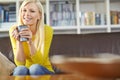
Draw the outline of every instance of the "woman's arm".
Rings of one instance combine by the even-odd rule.
[[[22,42],[18,41],[16,41],[16,47],[15,58],[16,60],[25,64],[25,58],[26,60],[25,56],[24,51],[22,44]]]
[[[45,42],[44,47],[44,53],[42,54],[40,50],[36,51],[34,55],[32,57],[31,55],[31,59],[35,62],[33,63],[36,63],[44,64],[44,61],[48,60],[49,55],[49,51],[52,39],[53,35],[53,29],[49,26],[45,26],[45,39],[44,44]],[[43,56],[43,54],[44,54],[44,55]]]
[[[25,56],[22,45],[22,42],[19,41],[19,35],[15,26],[14,26],[10,28],[9,33],[11,42],[14,55],[14,60],[17,66],[18,65],[24,65],[25,63]]]

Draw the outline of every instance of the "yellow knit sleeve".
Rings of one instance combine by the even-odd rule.
[[[13,53],[15,53],[16,47],[16,41],[12,36],[12,32],[16,27],[17,26],[12,26],[11,28],[10,26],[9,35],[10,39],[13,51]]]
[[[14,58],[14,61],[17,66],[21,65],[25,65],[25,63],[24,62],[16,61],[18,60]]]
[[[46,28],[48,29],[45,29],[45,42],[44,53],[45,55],[44,54],[44,59],[48,59],[49,57],[49,52],[52,41],[53,35],[53,30],[51,26],[47,26]]]

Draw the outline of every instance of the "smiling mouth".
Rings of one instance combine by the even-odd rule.
[[[33,18],[23,17],[24,20],[28,21],[32,19]]]
[[[32,19],[28,18],[24,18],[25,21],[30,21]]]

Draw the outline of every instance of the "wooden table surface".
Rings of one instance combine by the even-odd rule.
[[[53,59],[54,63],[55,64],[57,68],[59,68],[64,71],[68,73],[64,74],[60,74],[50,75],[34,76],[6,76],[0,75],[0,80],[120,80],[120,57],[113,57],[113,56],[109,58],[64,58],[66,59],[62,58],[63,59],[58,58],[58,57]]]
[[[75,57],[65,57],[59,56],[55,57],[51,60],[53,63],[55,65],[60,69],[66,72],[77,74],[79,74],[81,77],[86,76],[83,78],[88,78],[89,75],[89,79],[91,77],[101,78],[105,77],[103,78],[107,78],[111,79],[110,78],[114,79],[116,78],[120,78],[120,56],[109,55],[109,58],[107,54],[107,58],[105,55],[102,55],[102,56],[94,58],[91,57],[87,58],[89,57],[84,58],[80,57],[76,58],[78,57],[73,58]]]

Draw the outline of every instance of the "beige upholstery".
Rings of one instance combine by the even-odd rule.
[[[13,63],[5,56],[0,52],[0,75],[10,75],[15,67],[15,64]]]

